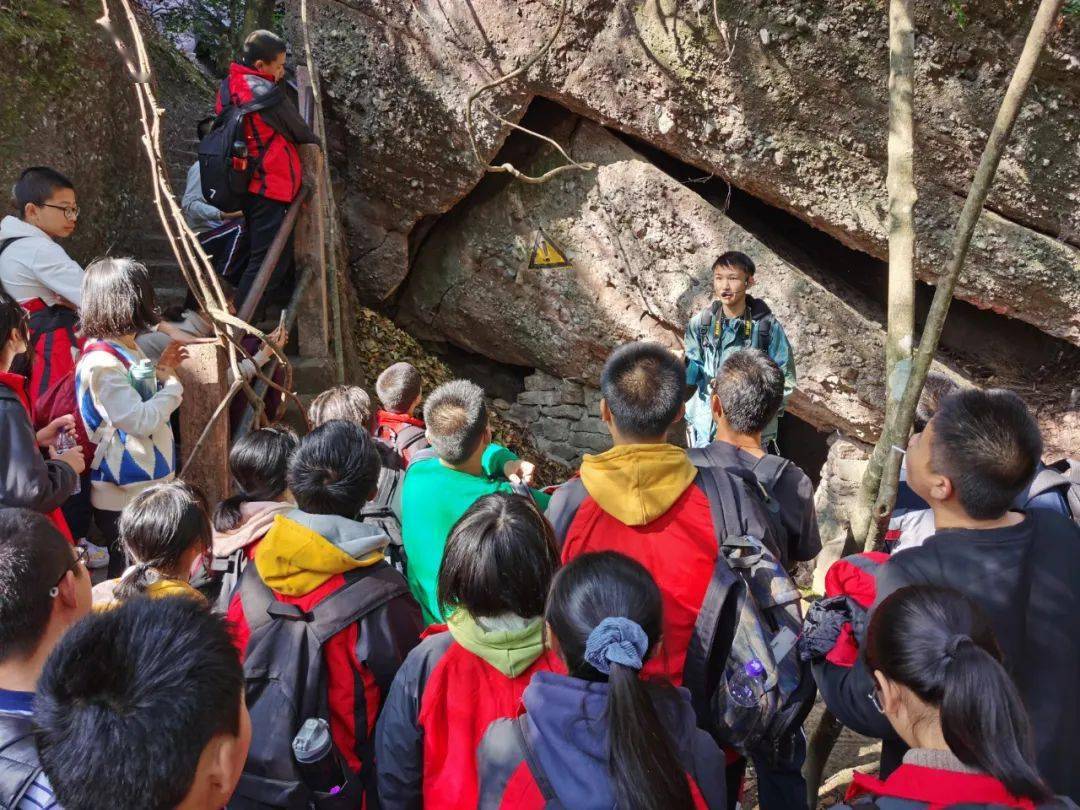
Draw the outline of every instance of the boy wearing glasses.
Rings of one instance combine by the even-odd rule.
[[[85,549],[69,545],[45,516],[27,509],[0,508],[0,752],[0,807],[22,810],[57,807],[51,787],[40,766],[32,732],[34,694],[46,659],[68,629],[89,612],[91,603],[91,580],[85,565]]]

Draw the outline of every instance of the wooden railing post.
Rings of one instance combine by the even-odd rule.
[[[184,389],[183,401],[180,407],[181,445],[181,458],[186,459],[206,427],[218,406],[226,396],[230,387],[224,348],[216,343],[191,345],[187,347],[188,358],[176,370]],[[184,480],[199,487],[212,505],[227,497],[229,488],[228,456],[229,452],[229,418],[224,413],[212,426],[200,452],[183,471]]]

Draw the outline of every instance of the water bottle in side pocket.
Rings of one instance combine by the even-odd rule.
[[[139,394],[143,402],[151,399],[157,391],[157,382],[154,362],[148,359],[142,359],[133,363],[130,367],[130,378],[133,386]]]

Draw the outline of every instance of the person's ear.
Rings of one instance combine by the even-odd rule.
[[[610,409],[605,398],[601,398],[599,405],[600,414],[601,420],[610,426],[612,422],[612,417]]]
[[[756,280],[756,276],[752,274],[747,276],[746,284],[746,288],[750,288],[754,285]]]
[[[673,425],[677,423],[684,418],[685,414],[685,404],[680,404],[679,410],[674,419],[672,423]]]
[[[715,421],[719,422],[719,421],[723,414],[722,406],[719,398],[717,394],[713,393],[710,396],[710,409]]]
[[[378,493],[378,488],[377,483],[366,497],[366,502],[371,502],[377,497]]]
[[[87,575],[87,573],[79,572],[73,569],[67,571],[64,576],[57,585],[57,600],[67,611],[77,611],[79,607],[78,589],[79,585],[78,578],[80,574]]]
[[[561,657],[561,651],[557,640],[549,623],[545,621],[543,630],[544,640],[546,648]]]
[[[953,495],[955,490],[951,481],[948,477],[937,474],[931,474],[930,496],[937,501],[948,501]]]
[[[902,694],[900,685],[890,680],[881,671],[874,671],[873,676],[881,698],[881,703],[885,714],[890,717],[896,717],[900,712],[902,705]]]

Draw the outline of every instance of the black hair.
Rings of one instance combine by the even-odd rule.
[[[26,657],[32,654],[39,644],[49,622],[54,601],[49,592],[69,570],[75,570],[76,576],[85,575],[75,563],[71,546],[44,515],[25,508],[0,508],[0,663],[14,657]]]
[[[742,252],[738,251],[728,251],[721,254],[713,261],[711,270],[715,271],[716,267],[732,267],[744,271],[748,278],[754,276],[756,269],[754,263],[749,256]]]
[[[264,29],[252,31],[244,41],[241,60],[244,65],[254,68],[256,61],[272,62],[282,53],[287,51],[287,42],[276,34]]]
[[[82,283],[82,302],[80,308],[80,329],[83,336],[90,339],[112,339],[148,330],[161,321],[149,272],[144,265],[129,258],[104,258],[91,263],[86,269]]]
[[[376,491],[381,467],[381,461],[373,439],[364,429],[351,421],[331,420],[316,428],[302,439],[289,464],[287,481],[298,507],[307,513],[334,515],[355,519],[363,507]]]
[[[719,399],[725,419],[735,432],[750,435],[760,433],[766,428],[779,409],[783,401],[784,385],[783,373],[773,359],[763,351],[751,348],[744,348],[732,353],[723,362],[711,384],[712,389]]]
[[[113,609],[92,614],[66,633],[47,661],[38,685],[34,717],[40,761],[58,801],[68,810],[172,810],[190,791],[202,751],[218,735],[239,736],[244,682],[240,661],[225,622],[200,601],[182,596],[157,599],[138,598]]]
[[[248,433],[234,444],[229,455],[229,467],[235,490],[234,494],[218,503],[213,515],[213,525],[216,530],[222,532],[232,531],[241,523],[242,517],[240,508],[243,503],[255,501],[271,501],[279,499],[288,488],[287,473],[290,459],[299,444],[299,439],[294,431],[285,427],[272,426]]]
[[[24,218],[26,205],[31,204],[41,206],[52,197],[57,190],[64,189],[74,190],[75,186],[66,176],[49,167],[37,166],[25,169],[13,186],[12,195],[17,214],[20,219]]]
[[[422,379],[418,370],[412,365],[406,362],[397,362],[385,369],[378,377],[376,383],[376,393],[382,405],[388,412],[404,413],[421,394],[422,386]]]
[[[930,371],[927,376],[917,404],[913,425],[916,432],[923,431],[940,406],[942,399],[960,389],[959,384],[949,377],[939,372]]]
[[[488,413],[482,388],[471,381],[460,379],[441,384],[428,397],[424,405],[424,420],[428,439],[439,458],[450,464],[460,464],[466,461],[477,449],[488,426]]]
[[[609,767],[618,807],[658,810],[693,806],[684,767],[679,763],[671,736],[661,722],[654,703],[658,699],[675,699],[670,685],[642,681],[635,670],[612,661],[608,677],[585,661],[585,648],[590,633],[607,617],[625,617],[637,623],[647,634],[650,652],[654,650],[662,635],[662,597],[654,580],[641,564],[624,555],[610,551],[580,555],[555,575],[547,603],[546,618],[571,676],[593,682],[609,682],[609,700],[606,714],[610,741]]]
[[[978,520],[996,520],[1006,513],[1017,496],[1031,481],[1041,457],[1043,446],[1039,428],[1022,399],[1013,392],[997,389],[987,390],[967,389],[944,397],[930,424],[932,428],[931,464],[933,471],[950,479],[960,505],[971,518]]]
[[[366,429],[370,426],[372,415],[370,396],[362,387],[351,385],[337,385],[318,394],[309,405],[308,416],[311,423],[316,427],[333,420],[342,420],[351,421]]]
[[[953,589],[931,586],[906,586],[889,595],[872,613],[864,652],[868,668],[910,689],[922,702],[939,709],[943,735],[952,753],[964,763],[998,778],[1014,796],[1032,799],[1037,804],[1052,797],[1051,793],[1036,771],[1028,717],[1016,688],[1001,662],[1001,654],[988,619],[972,601]]]
[[[152,584],[162,578],[173,577],[187,579],[187,573],[176,570],[183,557],[193,546],[204,552],[211,544],[211,529],[206,498],[200,490],[185,482],[177,480],[167,483],[154,485],[140,492],[122,511],[118,525],[120,541],[133,567],[123,578],[116,589],[117,596],[123,601],[143,592]]]
[[[656,343],[640,341],[624,345],[615,350],[604,365],[601,375],[601,391],[618,430],[629,438],[648,439],[664,436],[678,415],[683,402],[685,383],[685,366],[671,351]]]
[[[561,563],[552,527],[529,497],[515,494],[495,493],[477,499],[455,524],[449,533],[438,577],[439,602],[448,613],[459,606],[475,617],[492,617],[509,612],[524,617],[542,616],[551,579]]]
[[[204,137],[209,133],[216,118],[215,116],[206,116],[198,121],[196,125],[196,140],[201,142]]]

